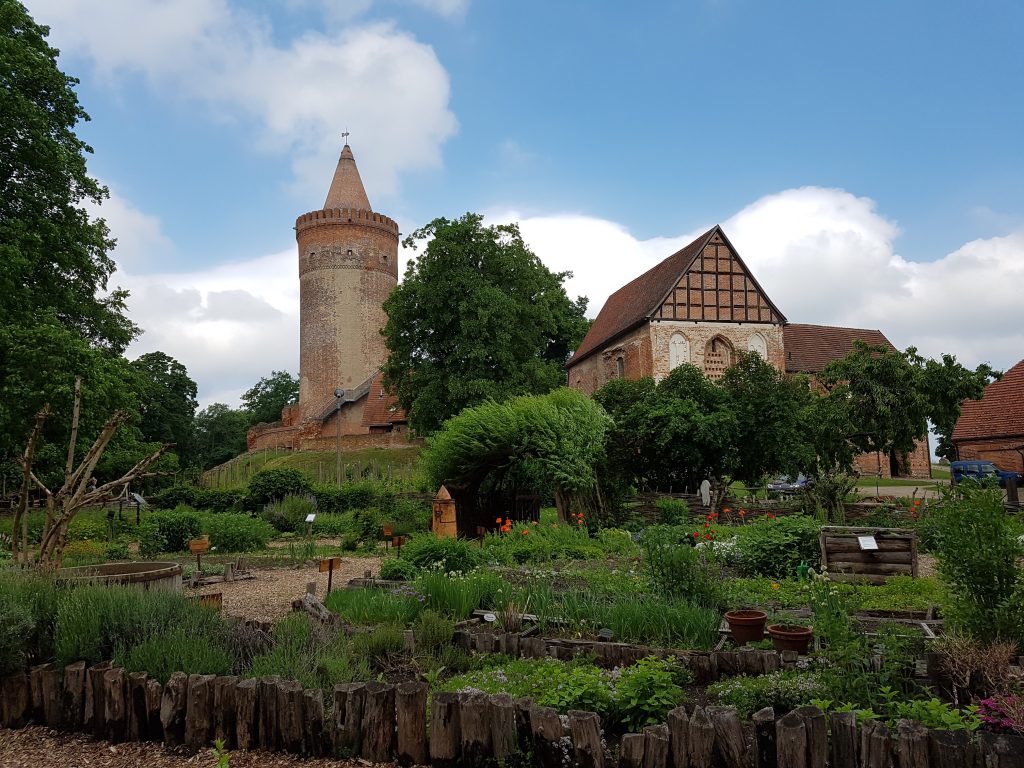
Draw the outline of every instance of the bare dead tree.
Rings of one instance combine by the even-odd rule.
[[[118,410],[105,424],[91,447],[76,468],[67,470],[62,487],[53,493],[32,471],[32,460],[42,426],[50,412],[48,404],[38,415],[24,455],[19,458],[24,478],[15,525],[25,513],[29,488],[33,485],[42,491],[46,500],[46,518],[38,551],[34,559],[41,568],[60,568],[62,553],[67,542],[68,526],[77,513],[86,507],[104,503],[133,481],[157,474],[146,472],[166,451],[172,444],[166,444],[138,462],[127,472],[118,479],[96,486],[91,483],[95,468],[119,427],[128,419],[128,413]],[[23,535],[22,548],[23,555],[27,560],[28,550],[27,537]]]

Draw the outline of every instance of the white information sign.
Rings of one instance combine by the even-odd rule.
[[[315,513],[308,513],[305,519],[306,524],[307,523],[312,523],[315,521],[316,515]]]
[[[496,615],[492,613],[487,613],[483,615],[483,620],[488,623],[492,623],[496,621]]]
[[[861,550],[878,550],[878,545],[875,536],[867,535],[865,536],[858,536],[859,545]]]

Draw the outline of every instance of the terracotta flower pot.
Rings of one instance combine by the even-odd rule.
[[[752,642],[760,642],[763,638],[767,615],[763,610],[734,610],[726,613],[725,617],[729,625],[731,635],[735,643],[742,646]]]
[[[813,628],[793,625],[769,625],[767,630],[772,639],[775,650],[780,652],[790,650],[795,651],[800,654],[806,654],[813,636]]]

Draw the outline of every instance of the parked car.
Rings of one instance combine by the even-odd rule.
[[[810,486],[810,480],[804,474],[799,474],[794,480],[786,475],[781,476],[771,483],[767,484],[767,490],[769,494],[790,494],[798,492]]]
[[[955,484],[966,479],[978,482],[997,480],[1000,487],[1005,488],[1007,479],[1011,477],[1016,478],[1018,486],[1024,486],[1024,476],[1017,472],[1000,470],[992,461],[967,460],[963,461],[954,461],[950,463],[951,478]]]

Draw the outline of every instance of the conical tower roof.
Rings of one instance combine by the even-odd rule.
[[[323,209],[344,208],[372,211],[364,188],[350,146],[346,143],[341,153],[327,197]]]

